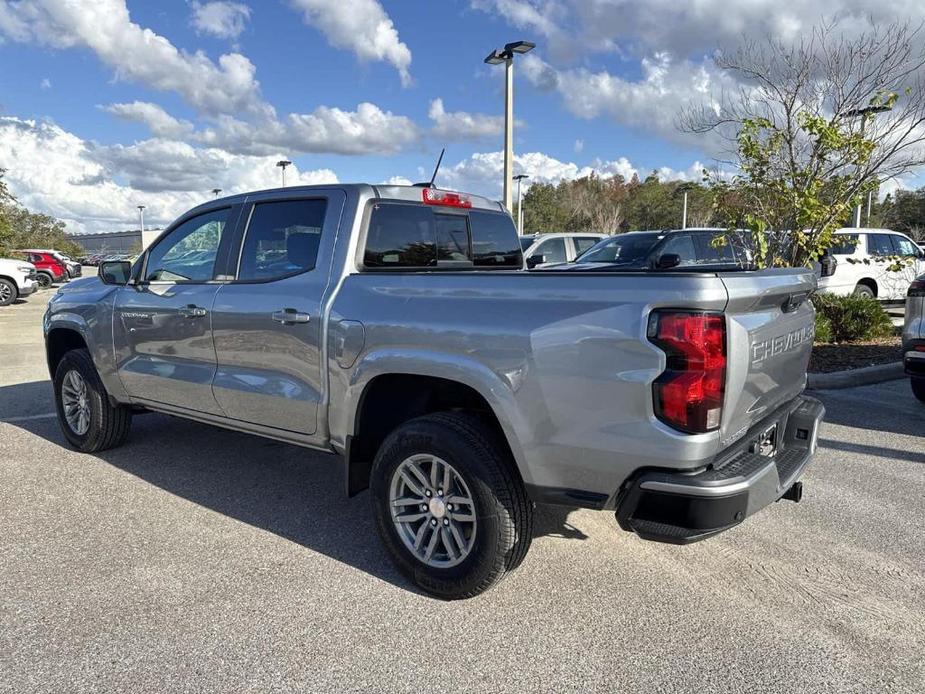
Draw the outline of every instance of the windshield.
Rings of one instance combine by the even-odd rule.
[[[661,233],[627,233],[602,240],[579,257],[575,262],[580,263],[609,263],[626,264],[643,262],[647,258],[649,253],[662,237]]]

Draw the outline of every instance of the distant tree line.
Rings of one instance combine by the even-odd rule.
[[[618,175],[606,178],[594,175],[557,184],[539,183],[532,185],[524,196],[524,233],[574,232],[585,231],[614,234],[631,230],[680,228],[682,223],[684,192],[688,196],[687,227],[713,226],[718,221],[713,206],[713,193],[708,187],[699,183],[675,180],[661,181],[657,173],[653,172],[642,181],[635,174],[629,181]]]
[[[0,168],[0,257],[6,257],[15,249],[30,248],[54,249],[75,257],[82,254],[82,249],[65,235],[65,223],[48,215],[31,212],[17,202],[9,191],[3,179],[4,170]]]

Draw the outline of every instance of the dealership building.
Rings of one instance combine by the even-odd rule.
[[[134,253],[144,249],[160,234],[161,229],[135,229],[123,231],[94,233],[82,233],[68,234],[69,238],[83,248],[84,252],[89,255],[99,253]]]

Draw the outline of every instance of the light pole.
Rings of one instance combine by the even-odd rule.
[[[222,190],[223,189],[217,188],[213,188],[211,192],[212,192],[214,197],[217,198],[220,192],[221,194]]]
[[[286,167],[291,166],[292,162],[288,160],[281,160],[276,163],[276,166],[281,168],[282,187],[286,187],[286,180],[285,173]]]
[[[686,230],[687,226],[688,199],[688,192],[686,189],[683,194],[682,224],[681,228]]]
[[[864,133],[868,116],[871,114],[886,112],[891,110],[891,107],[883,105],[877,106],[871,106],[850,110],[845,112],[845,117],[855,117],[859,116],[861,118],[860,133],[862,137]],[[862,205],[860,202],[855,209],[854,228],[861,228],[861,221]],[[869,222],[869,206],[870,202],[868,202],[868,224]]]
[[[504,173],[503,202],[506,209],[510,211],[512,206],[513,150],[513,60],[514,54],[524,54],[535,48],[535,44],[527,41],[517,41],[505,45],[503,49],[495,49],[485,58],[484,62],[492,65],[505,64],[505,120],[504,143]]]
[[[140,231],[144,234],[144,211],[147,207],[144,205],[138,205],[137,208],[139,210],[140,222]]]
[[[518,215],[517,227],[519,235],[523,235],[523,200],[521,192],[522,180],[529,178],[529,176],[525,174],[520,174],[512,178],[517,181],[517,193]]]

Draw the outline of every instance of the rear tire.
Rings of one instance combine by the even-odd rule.
[[[129,435],[132,417],[131,407],[121,405],[113,406],[88,351],[84,349],[76,349],[66,353],[59,363],[54,377],[55,399],[59,424],[65,437],[74,448],[84,453],[93,453],[122,445]]]
[[[921,377],[911,377],[911,385],[913,393],[920,402],[925,403],[925,378]]]
[[[18,297],[18,290],[15,284],[8,280],[0,278],[0,306],[6,306],[13,303]]]
[[[46,289],[51,287],[53,283],[53,278],[48,274],[43,272],[39,272],[37,276],[37,281],[41,289]]]
[[[371,497],[378,534],[397,569],[425,592],[446,600],[473,597],[496,585],[506,573],[521,563],[532,541],[533,507],[504,444],[490,426],[475,415],[454,412],[432,414],[406,422],[388,436],[375,457],[370,480]],[[417,499],[400,475],[410,461],[418,461],[427,484],[413,474],[407,474],[425,498]],[[416,554],[408,539],[418,536],[422,554],[433,547],[430,561]],[[396,514],[423,516],[413,524],[396,521],[393,515],[393,506]],[[442,471],[448,467],[454,477],[448,489],[441,489]],[[440,465],[436,485],[427,471],[435,464]],[[471,504],[451,504],[465,495],[471,499]],[[401,505],[393,505],[396,489],[401,489]]]
[[[873,299],[876,298],[874,291],[868,284],[858,284],[855,288],[853,294],[855,296],[861,296]]]

